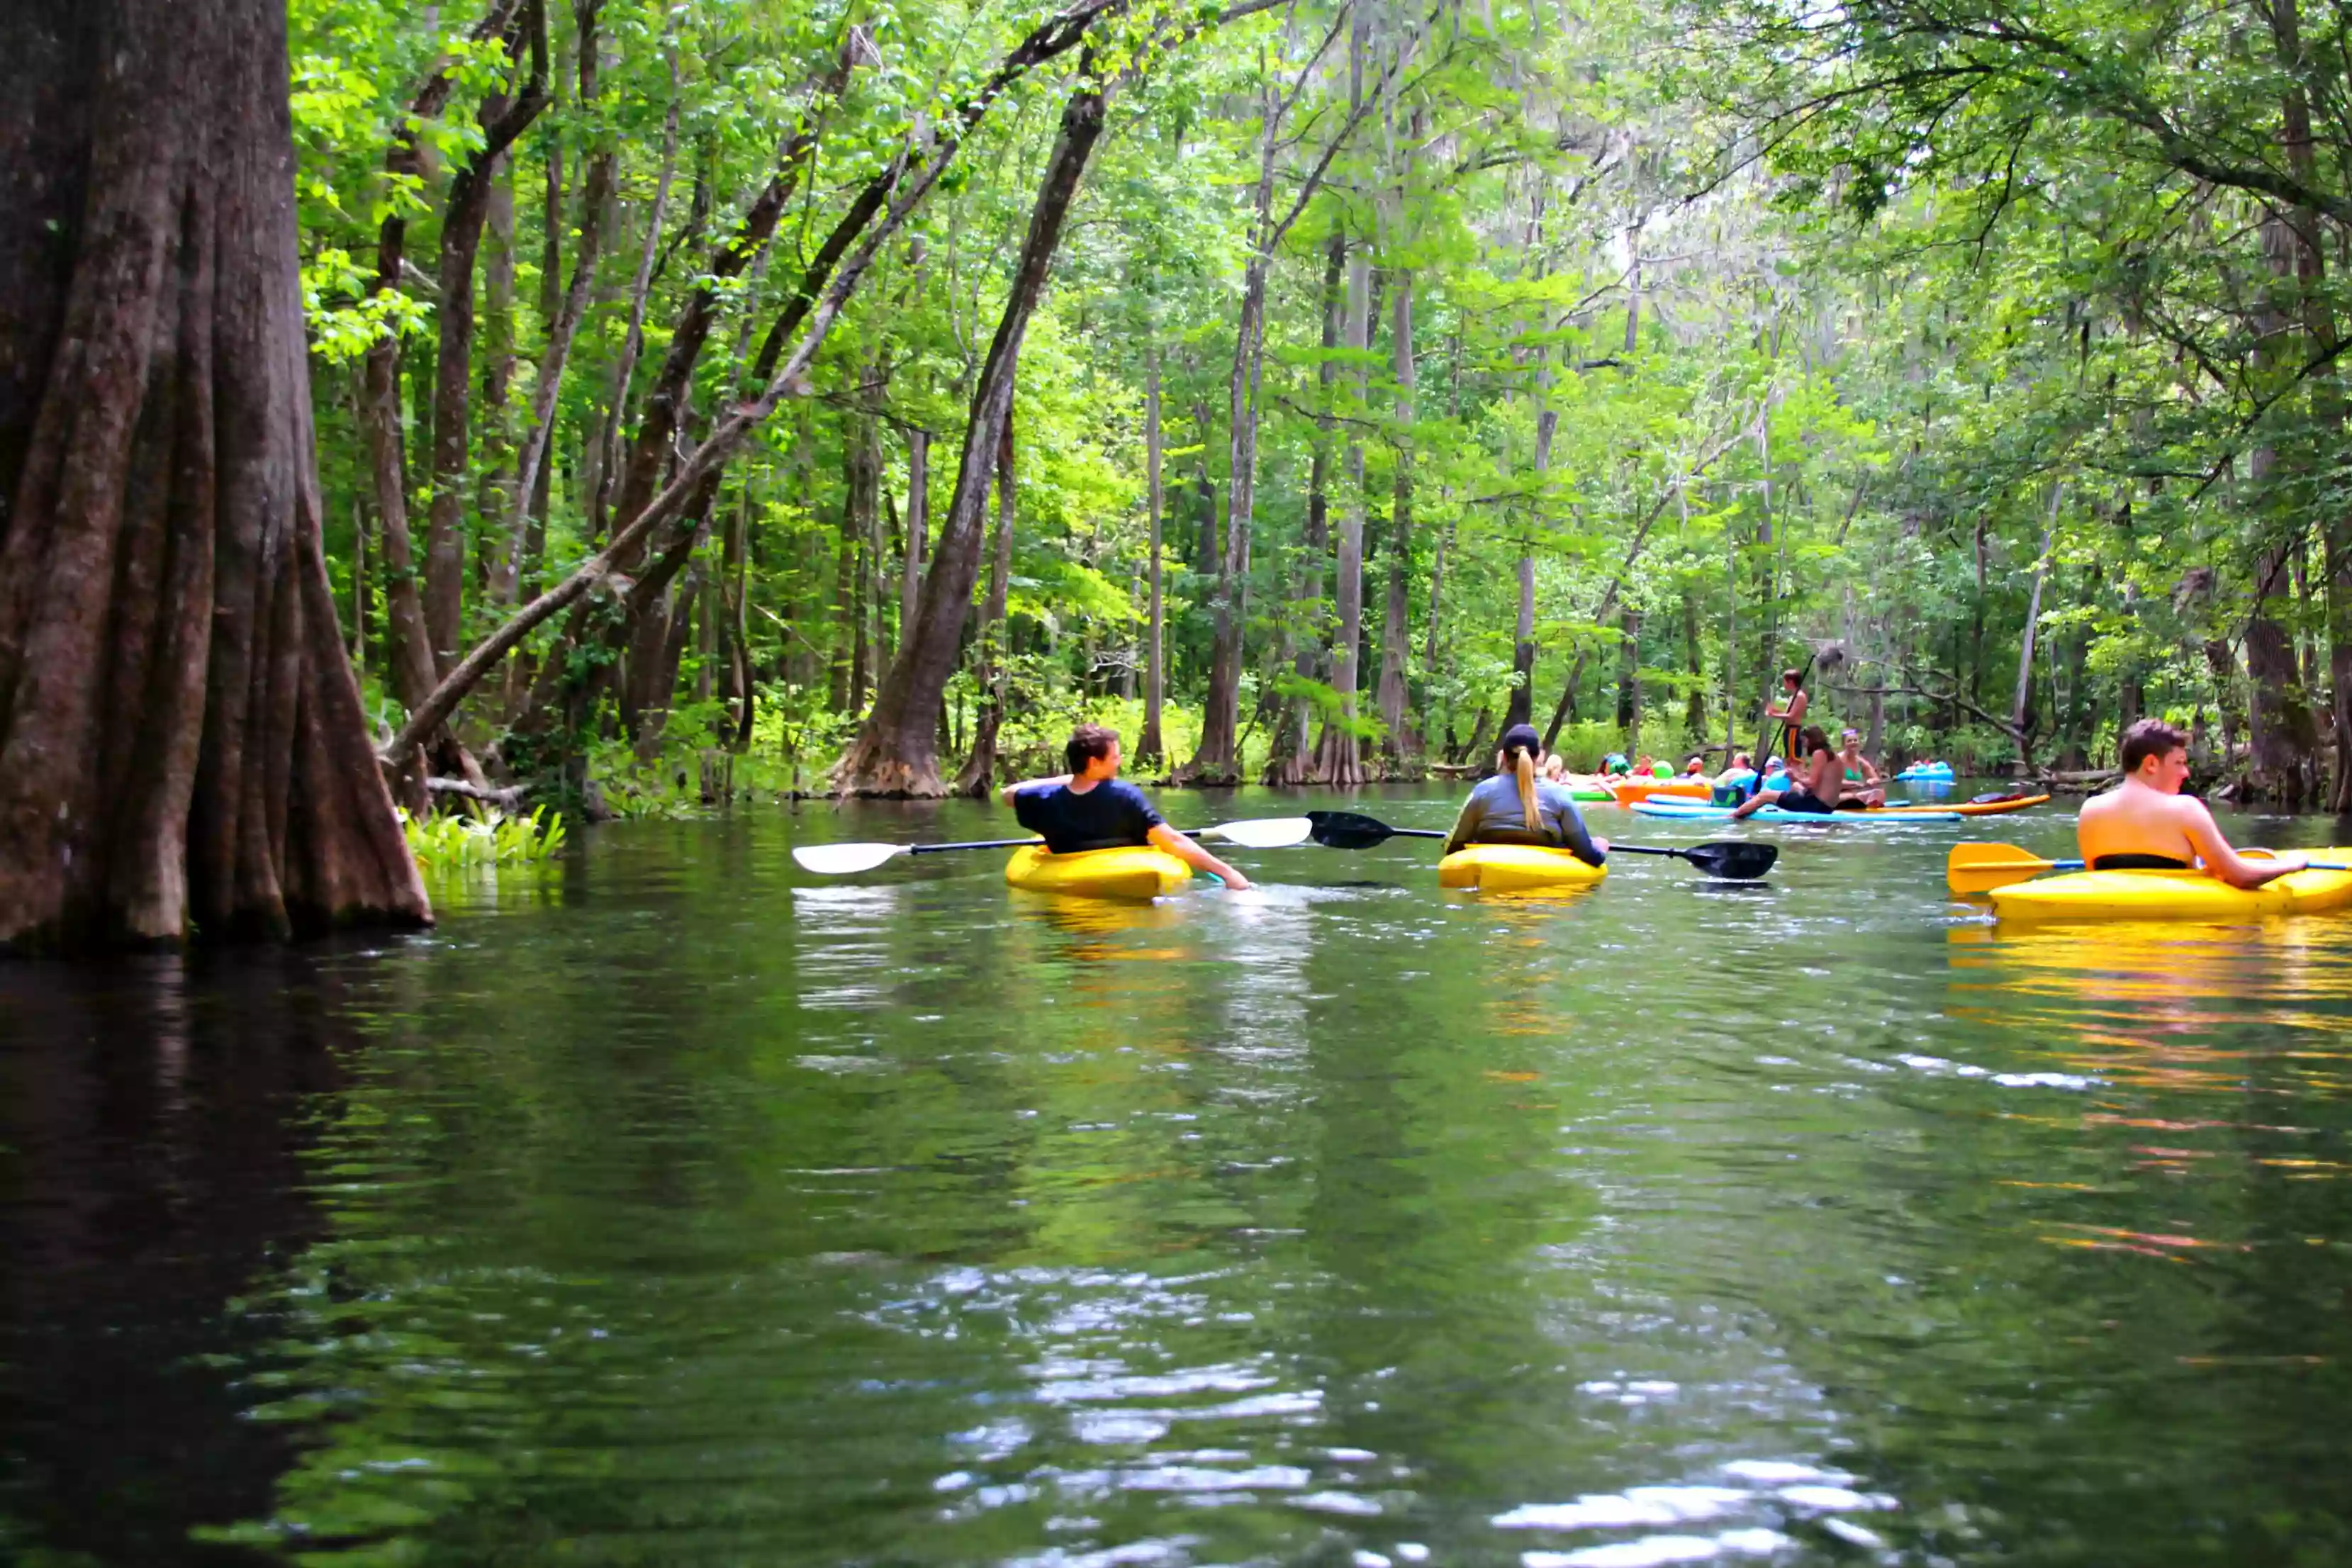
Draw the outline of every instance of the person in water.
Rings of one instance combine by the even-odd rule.
[[[1117,777],[1122,759],[1118,735],[1104,726],[1086,722],[1076,727],[1066,746],[1066,774],[1020,782],[1003,788],[999,798],[1013,807],[1022,826],[1042,836],[1050,853],[1059,855],[1108,847],[1150,846],[1163,850],[1194,868],[1213,875],[1235,890],[1247,890],[1252,885],[1244,875],[1171,827],[1139,788]]]
[[[1843,772],[1841,802],[1859,802],[1866,808],[1885,805],[1885,796],[1883,777],[1878,769],[1861,751],[1859,731],[1848,727],[1843,731],[1839,762]]]
[[[2257,859],[2240,855],[2222,837],[2202,800],[2179,793],[2188,777],[2187,736],[2161,720],[2142,719],[2125,730],[2118,752],[2123,780],[2116,789],[2086,801],[2078,816],[2078,842],[2083,858],[2091,869],[2201,868],[2233,887],[2251,889],[2305,867],[2307,856],[2285,851]]]
[[[1776,805],[1785,812],[1824,815],[1832,814],[1842,791],[1838,761],[1820,726],[1808,725],[1801,734],[1805,763],[1801,771],[1776,775],[1785,782],[1777,786],[1769,784],[1732,813],[1735,819],[1746,817],[1768,805]]]
[[[1567,848],[1584,863],[1597,867],[1605,862],[1608,841],[1591,837],[1569,790],[1538,778],[1543,758],[1541,741],[1531,725],[1513,725],[1501,738],[1496,771],[1472,789],[1443,848],[1449,855],[1471,844],[1519,844]]]
[[[1782,671],[1781,679],[1783,696],[1780,705],[1767,705],[1766,719],[1781,721],[1780,734],[1785,742],[1785,752],[1788,760],[1793,766],[1799,758],[1800,726],[1803,723],[1810,703],[1809,694],[1802,689],[1802,673],[1792,668]]]

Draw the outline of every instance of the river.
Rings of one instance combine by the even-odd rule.
[[[1958,826],[1739,829],[1786,847],[1764,885],[1714,884],[1676,862],[1621,858],[1597,890],[1541,900],[1441,894],[1429,843],[1234,854],[1264,886],[1128,908],[1010,893],[994,853],[937,856],[824,883],[789,860],[796,841],[1007,836],[1000,809],[877,805],[598,828],[550,869],[441,888],[436,931],[296,952],[0,967],[0,1560],[41,1563],[1488,1563],[1595,1568],[1674,1563],[2326,1563],[2352,1559],[2351,916],[2215,928],[2000,931],[1942,889],[1943,852],[1960,836],[2068,852],[2063,807]],[[1162,796],[1179,823],[1303,810],[1300,795]],[[1444,826],[1450,795],[1397,788],[1350,802],[1399,825]],[[1685,844],[1706,833],[1592,807],[1598,833]],[[2325,843],[2328,823],[2236,820],[2246,840]]]

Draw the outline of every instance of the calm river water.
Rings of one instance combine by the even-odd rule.
[[[1009,835],[1009,813],[959,806],[779,809],[595,830],[555,869],[439,893],[444,923],[415,941],[87,970],[0,965],[0,1559],[29,1563],[1497,1563],[1570,1568],[1685,1563],[2340,1563],[2352,1558],[2352,916],[2244,928],[1999,933],[1942,891],[1943,852],[1961,835],[2067,850],[2063,809],[1949,827],[1748,830],[1787,847],[1763,888],[1713,886],[1677,863],[1622,858],[1599,890],[1549,901],[1440,894],[1427,843],[1239,854],[1262,892],[1200,891],[1139,910],[1010,894],[994,854],[941,856],[823,884],[789,861],[795,841]],[[1299,796],[1162,797],[1179,822],[1298,811]],[[1355,801],[1399,825],[1444,826],[1451,798],[1405,790]],[[1685,844],[1707,835],[1594,807],[1600,833]],[[2327,823],[2236,823],[2263,842],[2325,842]]]

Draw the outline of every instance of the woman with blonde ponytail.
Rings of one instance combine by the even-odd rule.
[[[1596,867],[1604,864],[1608,842],[1591,837],[1568,789],[1542,775],[1546,761],[1540,739],[1531,725],[1512,726],[1501,738],[1496,773],[1481,781],[1471,792],[1445,844],[1444,852],[1450,855],[1473,843],[1531,845],[1567,848],[1586,864]]]

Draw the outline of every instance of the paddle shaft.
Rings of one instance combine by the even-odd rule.
[[[1037,846],[1045,841],[1041,838],[1028,837],[1020,839],[1009,839],[910,845],[907,853],[917,854]],[[1197,838],[1210,830],[1206,826],[1175,830],[1185,837]]]

